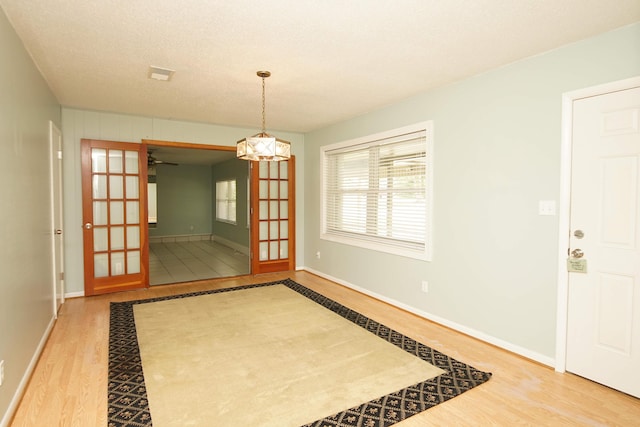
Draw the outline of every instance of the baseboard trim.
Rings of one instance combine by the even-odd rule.
[[[555,364],[554,358],[538,353],[474,329],[418,309],[393,299],[329,275],[308,267],[303,267],[300,269],[334,282],[409,312],[423,318],[451,329],[508,351],[536,362],[553,368]]]
[[[65,299],[81,297],[83,297],[85,296],[84,291],[79,291],[75,292],[71,292],[65,293]]]
[[[217,242],[245,255],[250,257],[250,248],[220,236],[212,235],[210,240]]]
[[[209,233],[205,234],[191,234],[175,235],[157,236],[153,236],[149,237],[149,243],[178,243],[182,242],[205,241],[212,240],[213,235]]]
[[[28,383],[32,375],[36,365],[43,350],[50,335],[56,320],[55,317],[52,317],[42,336],[33,356],[16,390],[4,416],[0,422],[0,427],[8,427],[12,419],[26,389]]]

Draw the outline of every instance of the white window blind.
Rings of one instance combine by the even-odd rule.
[[[430,193],[430,151],[427,144],[430,127],[429,122],[361,139],[356,141],[329,146],[323,149],[323,238],[421,259],[430,259]]]
[[[226,181],[220,181],[216,182],[216,220],[236,224],[236,180],[228,180]]]

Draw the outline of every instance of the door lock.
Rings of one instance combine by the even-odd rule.
[[[577,248],[572,251],[571,252],[572,257],[577,258],[581,258],[584,256],[584,252],[581,249]]]

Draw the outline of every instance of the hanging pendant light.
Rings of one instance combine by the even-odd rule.
[[[261,133],[243,139],[237,142],[237,158],[245,160],[258,161],[275,161],[286,160],[290,158],[290,143],[279,139],[266,133],[265,106],[265,79],[272,74],[268,71],[258,71],[257,75],[262,78],[262,129]]]

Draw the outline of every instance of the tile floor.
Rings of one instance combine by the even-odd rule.
[[[149,243],[150,285],[195,281],[206,279],[250,274],[250,260],[248,256],[214,241],[196,241],[192,242],[158,243]]]

